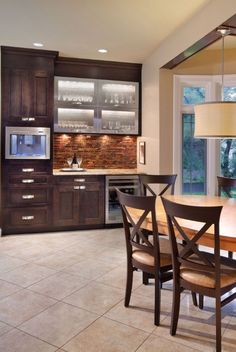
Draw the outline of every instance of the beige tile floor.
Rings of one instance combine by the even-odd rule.
[[[214,342],[215,336],[213,303],[212,299],[206,299],[204,312],[193,306],[189,293],[182,293],[180,317],[177,334],[174,338],[169,335],[169,329],[172,294],[171,283],[165,284],[162,291],[161,324],[158,328],[153,323],[153,301],[154,285],[143,286],[141,282],[141,273],[135,272],[131,305],[128,309],[123,304],[126,273],[126,258],[123,229],[110,229],[106,230],[80,231],[42,234],[20,235],[0,237],[0,352],[51,352],[55,351],[68,352],[153,352],[166,351],[171,352],[214,351]],[[236,351],[236,303],[231,303],[222,310],[223,351]]]

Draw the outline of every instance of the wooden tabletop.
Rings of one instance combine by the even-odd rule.
[[[236,251],[236,199],[222,197],[212,196],[181,195],[165,195],[165,198],[180,204],[200,206],[223,206],[223,207],[220,219],[220,243],[221,249],[229,251]],[[160,197],[157,197],[156,212],[157,216],[158,228],[159,232],[164,234],[168,234],[168,232],[166,216]],[[180,224],[184,227],[186,231],[190,234],[201,228],[201,224],[196,222],[184,220],[179,220]],[[206,234],[202,238],[200,243],[206,246],[213,247],[213,228],[209,228]],[[151,229],[152,225],[151,222],[151,218],[148,216],[144,225],[146,228]],[[132,209],[132,215],[134,216],[140,213],[136,210]]]

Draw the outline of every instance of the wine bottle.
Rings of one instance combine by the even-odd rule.
[[[77,158],[76,153],[74,153],[72,163],[72,168],[78,168]]]

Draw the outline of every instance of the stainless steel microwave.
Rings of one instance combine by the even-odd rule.
[[[5,158],[8,159],[50,159],[50,128],[30,127],[6,127],[5,151]]]

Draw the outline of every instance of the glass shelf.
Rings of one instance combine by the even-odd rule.
[[[137,120],[138,122],[137,112],[135,111],[120,111],[106,110],[102,110],[101,113],[101,131],[106,134],[108,133],[111,134],[138,134],[138,125]]]
[[[79,79],[75,78],[55,77],[55,102],[64,104],[81,105],[93,105],[95,102],[95,81],[93,80]]]
[[[138,83],[113,82],[109,81],[100,81],[99,84],[99,102],[101,106],[109,106],[125,108],[129,107],[130,108],[138,108]]]

